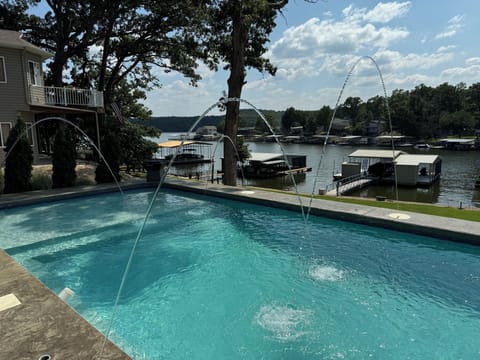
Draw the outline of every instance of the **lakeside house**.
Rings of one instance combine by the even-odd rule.
[[[44,81],[43,63],[54,55],[23,39],[21,33],[14,31],[0,29],[0,164],[4,162],[6,142],[11,129],[15,124],[18,117],[22,118],[29,128],[34,122],[53,116],[64,118],[69,115],[87,120],[95,121],[98,129],[98,114],[104,112],[103,93],[92,89],[81,89],[69,86],[63,87],[45,86]],[[37,160],[39,154],[42,150],[42,145],[39,140],[38,127],[32,127],[28,133],[34,154],[34,159]]]

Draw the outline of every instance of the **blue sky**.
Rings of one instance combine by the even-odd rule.
[[[477,38],[480,34],[480,0],[419,0],[382,2],[365,0],[361,1],[321,0],[314,4],[299,0],[291,0],[284,10],[284,16],[279,16],[266,54],[278,69],[275,77],[252,70],[247,73],[247,83],[244,87],[242,97],[261,109],[284,110],[289,107],[305,110],[316,110],[325,105],[334,106],[348,72],[357,61],[366,55],[375,59],[383,75],[387,96],[395,89],[412,89],[421,83],[434,87],[445,82],[455,85],[462,82],[469,85],[480,81],[480,52]],[[198,70],[203,78],[196,87],[190,86],[188,80],[175,73],[156,72],[163,86],[148,93],[145,103],[153,112],[153,116],[180,115],[199,115],[217,101],[226,88],[228,73],[221,71],[214,73],[201,64]],[[384,95],[375,66],[369,59],[362,59],[358,63],[345,89],[341,103],[347,96],[359,96],[364,100],[376,95]]]
[[[364,56],[372,56],[382,72],[388,96],[395,89],[409,90],[422,83],[433,87],[446,82],[454,85],[463,82],[469,85],[480,81],[480,52],[477,38],[480,34],[480,1],[476,0],[422,0],[386,2],[362,1],[319,0],[315,5],[300,0],[290,1],[271,36],[268,56],[279,69],[275,77],[249,70],[242,97],[261,109],[284,110],[290,106],[304,110],[316,110],[325,105],[334,106],[348,72],[357,60]],[[175,74],[159,74],[163,86],[150,92],[146,103],[155,116],[172,115],[199,115],[218,99],[226,86],[228,74],[224,72],[211,73],[204,66],[200,68],[203,79],[196,88],[189,86],[188,81]],[[349,96],[359,96],[364,100],[376,95],[384,95],[374,64],[365,58],[358,63],[343,94],[342,101]]]

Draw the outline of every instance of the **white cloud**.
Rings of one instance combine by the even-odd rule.
[[[436,51],[436,53],[445,53],[450,51],[451,50],[455,49],[458,46],[453,45],[449,45],[447,46],[443,46],[439,47]]]
[[[373,9],[369,10],[365,8],[356,8],[352,5],[350,5],[342,11],[342,13],[347,22],[364,22],[383,23],[387,23],[396,18],[401,17],[407,14],[411,6],[411,1],[399,2],[378,3]]]
[[[473,65],[480,64],[480,57],[471,57],[473,58],[469,58],[465,60],[465,63],[468,65]]]
[[[470,82],[474,83],[480,81],[480,64],[470,65],[472,66],[462,67],[455,67],[443,70],[440,75],[441,82],[448,82],[451,84],[456,84],[461,82],[465,82],[466,78]]]
[[[337,56],[351,56],[356,54],[373,52],[377,49],[386,48],[396,41],[406,38],[409,34],[408,30],[401,28],[381,27],[377,28],[373,24],[354,21],[355,8],[349,7],[344,10],[347,15],[344,20],[338,21],[332,19],[322,20],[313,18],[298,26],[290,28],[283,33],[283,37],[273,44],[270,50],[269,55],[275,65],[279,67],[278,75],[291,79],[309,76],[318,71],[318,69],[331,66],[329,62]]]
[[[449,20],[447,26],[444,31],[439,34],[436,35],[435,39],[440,39],[452,37],[454,36],[465,26],[464,23],[465,16],[463,15],[456,15]]]
[[[396,18],[401,17],[407,14],[411,6],[411,1],[403,2],[402,3],[396,2],[383,3],[379,2],[372,10],[367,12],[364,16],[364,20],[374,22],[386,23]]]
[[[411,6],[411,2],[391,2],[389,3],[380,3],[371,10],[363,8],[355,8],[352,4],[343,10],[343,18],[339,20],[331,18],[323,20],[312,18],[300,25],[287,29],[281,38],[272,45],[268,55],[279,68],[278,74],[287,78],[292,79],[311,74],[316,68],[320,68],[324,62],[329,63],[328,57],[337,56],[353,55],[363,53],[373,52],[377,49],[387,48],[397,41],[405,39],[409,36],[409,31],[404,28],[392,27],[382,25],[377,27],[372,22],[386,23],[397,17],[405,15]]]

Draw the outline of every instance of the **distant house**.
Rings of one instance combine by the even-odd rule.
[[[95,90],[63,87],[44,86],[42,63],[53,55],[24,40],[21,33],[13,31],[0,29],[0,164],[4,162],[5,152],[5,144],[11,129],[20,116],[30,127],[34,122],[50,116],[64,117],[68,114],[75,114],[79,117],[86,118],[91,118],[98,121],[97,113],[103,111],[103,93]],[[36,159],[40,150],[36,128],[32,128],[28,133]]]

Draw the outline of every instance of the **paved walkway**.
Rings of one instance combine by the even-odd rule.
[[[103,342],[103,336],[94,328],[31,274],[0,249],[0,359],[39,359],[42,354],[51,354],[53,359],[95,359]],[[405,231],[447,239],[480,245],[480,223],[407,212],[397,212],[392,210],[318,199],[312,199],[310,214]],[[233,187],[196,181],[169,178],[164,186],[177,189],[293,210],[306,212],[311,198],[253,188]],[[117,185],[101,185],[52,190],[0,196],[0,209],[20,205],[118,190]],[[129,359],[128,356],[108,341],[102,359]],[[154,185],[135,182],[121,185],[123,189]]]

